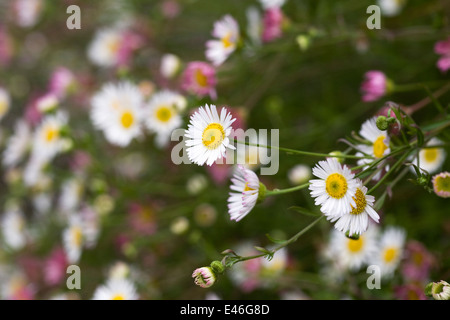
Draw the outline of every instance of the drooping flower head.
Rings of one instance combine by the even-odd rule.
[[[358,185],[351,170],[346,165],[342,166],[336,158],[328,158],[327,160],[321,161],[313,168],[313,175],[319,178],[310,180],[310,185],[309,187],[311,195],[315,200],[315,204],[321,206],[320,210],[327,216],[330,218],[338,218],[352,211],[353,208],[356,207],[356,203],[354,199]]]
[[[215,66],[219,66],[228,58],[230,54],[236,50],[238,41],[240,37],[239,32],[239,26],[236,20],[230,15],[225,15],[223,18],[215,22],[212,34],[216,39],[207,41],[206,44],[206,58]]]
[[[93,124],[99,129],[103,131],[107,140],[111,143],[118,146],[124,147],[131,143],[132,140],[140,135],[142,130],[141,124],[144,114],[143,104],[144,100],[141,92],[138,86],[126,81],[118,83],[107,83],[92,97],[91,102],[92,107],[90,115]]]
[[[232,129],[231,124],[235,121],[225,107],[223,107],[219,116],[215,105],[207,105],[206,103],[205,107],[201,107],[191,116],[189,124],[185,134],[186,139],[187,152],[189,159],[200,166],[206,163],[209,167],[218,159],[225,157],[227,148],[234,149],[236,148],[230,144],[229,137]]]
[[[195,284],[203,288],[208,288],[212,286],[216,281],[217,278],[211,267],[202,267],[194,270],[192,276],[194,279]]]
[[[233,191],[229,193],[228,204],[228,210],[231,220],[239,221],[247,215],[253,208],[258,200],[260,187],[259,179],[255,173],[241,165],[238,165],[235,174],[231,180],[233,184],[229,187]]]
[[[365,102],[370,102],[375,101],[379,99],[384,96],[387,92],[388,86],[388,80],[386,76],[383,72],[376,70],[372,70],[367,72],[366,72],[364,76],[364,80],[361,85],[361,90],[363,94],[362,99]]]
[[[448,172],[442,172],[432,177],[434,178],[432,180],[432,181],[435,194],[441,197],[445,198],[449,198],[450,196],[450,173]]]
[[[214,67],[208,63],[200,61],[194,61],[189,63],[188,63],[183,73],[181,87],[188,93],[196,95],[200,98],[209,95],[211,99],[215,100],[217,97],[217,95],[215,87],[217,82],[216,77],[216,72]]]
[[[348,232],[351,235],[360,235],[366,231],[368,227],[369,223],[369,218],[378,223],[379,221],[379,216],[373,208],[373,206],[375,199],[373,195],[367,195],[367,188],[365,187],[360,179],[357,179],[357,187],[355,195],[353,198],[355,200],[356,206],[351,205],[352,211],[338,218],[336,217],[331,219],[331,223],[332,222],[336,221],[335,226],[336,229],[344,233]]]

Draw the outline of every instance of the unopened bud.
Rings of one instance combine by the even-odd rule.
[[[216,273],[220,274],[224,272],[225,270],[225,268],[221,261],[213,261],[210,265],[213,271]]]

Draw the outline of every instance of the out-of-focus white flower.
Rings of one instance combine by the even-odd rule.
[[[231,15],[227,15],[214,23],[214,28],[212,34],[217,39],[206,41],[206,57],[214,66],[218,66],[222,64],[229,56],[232,53],[236,50],[238,42],[240,38],[239,30],[239,26],[235,19]]]
[[[169,54],[164,54],[161,59],[160,70],[161,75],[165,78],[170,79],[174,77],[179,71],[181,66],[181,61],[179,57],[177,55],[168,53]]]
[[[3,152],[3,163],[5,166],[10,168],[16,166],[19,161],[24,157],[25,153],[29,150],[30,146],[31,138],[31,130],[28,124],[23,120],[18,120],[15,125],[14,132],[8,139],[5,148]]]
[[[37,22],[39,18],[43,8],[44,2],[41,0],[14,0],[12,3],[13,8],[13,12],[15,16],[15,21],[19,26],[24,28],[33,27]]]
[[[10,108],[11,102],[11,98],[9,92],[5,90],[6,89],[0,87],[0,120],[7,114]]]
[[[300,164],[295,166],[288,171],[288,178],[290,182],[294,185],[299,185],[305,183],[312,178],[312,171],[310,167],[306,165]]]
[[[138,300],[139,298],[136,288],[133,282],[125,278],[110,278],[105,284],[98,287],[95,291],[92,299],[95,300]]]
[[[13,206],[14,207],[7,208],[2,219],[1,229],[2,229],[3,240],[8,247],[14,250],[18,250],[22,249],[25,245],[27,240],[26,237],[25,223],[26,224],[24,215],[17,207]]]

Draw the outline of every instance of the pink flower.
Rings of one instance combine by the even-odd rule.
[[[198,268],[193,272],[192,276],[194,279],[195,284],[203,288],[208,288],[212,286],[216,281],[216,276],[211,267],[201,267],[203,268]]]
[[[387,78],[383,72],[375,70],[365,72],[364,78],[365,78],[361,86],[361,90],[363,93],[362,101],[367,102],[375,101],[377,100],[386,94],[387,90]]]
[[[138,34],[132,31],[124,31],[122,35],[122,40],[119,49],[117,53],[117,64],[119,67],[128,66],[131,60],[133,52],[143,46],[144,41],[142,37]]]
[[[141,205],[136,203],[130,204],[129,215],[129,222],[132,228],[137,232],[144,235],[149,235],[153,234],[156,230],[156,220],[155,222],[156,217],[155,210],[152,206],[148,205]]]
[[[10,61],[13,55],[13,44],[11,38],[3,26],[0,26],[0,65],[2,65],[7,66]]]
[[[449,70],[450,68],[450,37],[446,40],[440,41],[435,44],[434,48],[434,52],[442,57],[437,61],[437,66],[440,70],[441,72],[445,72]]]
[[[418,284],[413,283],[409,283],[401,286],[399,286],[394,289],[395,295],[399,300],[427,300],[426,296],[424,292],[424,287]]]
[[[282,36],[282,31],[283,13],[279,7],[273,7],[266,10],[264,14],[263,23],[263,27],[262,40],[265,42],[270,42]]]
[[[198,61],[194,61],[189,63],[184,71],[182,79],[182,88],[189,93],[197,95],[199,97],[203,97],[209,95],[211,99],[215,100],[217,96],[215,88],[217,82],[216,77],[216,72],[214,67],[209,64],[205,62]]]
[[[55,248],[47,259],[45,263],[44,274],[45,281],[49,286],[57,285],[63,281],[66,277],[66,269],[68,264],[65,252],[62,248],[58,247],[59,248]]]
[[[414,281],[418,281],[420,282],[427,281],[431,267],[433,266],[435,261],[433,256],[425,247],[422,243],[415,241],[409,241],[406,246],[404,263],[402,269],[402,273],[405,278]]]
[[[59,98],[64,98],[74,84],[75,82],[75,77],[73,73],[68,69],[64,67],[59,67],[53,71],[49,84],[49,88],[48,88],[51,93],[55,95]]]

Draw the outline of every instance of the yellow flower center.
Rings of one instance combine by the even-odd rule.
[[[6,113],[8,109],[8,104],[4,101],[0,101],[0,115],[2,115]]]
[[[244,191],[253,191],[256,190],[248,186],[248,182],[245,183]]]
[[[202,142],[205,147],[211,150],[215,149],[220,146],[225,137],[225,132],[222,125],[218,123],[212,123],[207,126],[203,132],[202,137]]]
[[[115,40],[111,40],[107,43],[107,47],[110,53],[114,54],[118,52],[119,48],[119,44],[120,42],[118,40],[114,39]]]
[[[397,249],[393,247],[391,247],[386,249],[385,248],[383,259],[384,257],[384,261],[388,263],[392,262],[396,257],[397,255]]]
[[[360,252],[363,247],[364,243],[364,239],[361,235],[359,238],[355,240],[353,239],[348,239],[347,245],[350,252],[355,253]]]
[[[56,129],[52,127],[47,127],[44,132],[45,140],[48,144],[49,143],[56,139],[59,135],[59,131]]]
[[[329,175],[326,181],[326,191],[328,195],[336,199],[338,199],[342,198],[346,194],[348,187],[347,182],[344,176],[340,174],[336,173]]]
[[[79,247],[82,245],[83,235],[80,227],[73,227],[72,231],[73,241],[76,246]]]
[[[123,113],[122,112],[121,119],[121,123],[123,127],[127,129],[131,127],[134,122],[134,118],[132,113],[128,111],[127,111]]]
[[[117,295],[113,296],[112,300],[125,300],[124,296],[121,294],[115,294]]]
[[[168,106],[162,106],[158,108],[156,112],[156,118],[161,122],[167,122],[171,119],[172,115],[172,108]]]
[[[384,154],[385,150],[389,147],[384,143],[385,137],[386,136],[379,136],[373,144],[373,153],[376,158],[381,158]]]
[[[232,46],[233,44],[232,40],[231,42],[232,33],[229,33],[221,39],[222,43],[224,47],[224,48],[228,48]]]
[[[201,70],[197,69],[195,73],[195,79],[198,85],[202,87],[206,87],[208,83],[207,78],[201,71]]]
[[[437,176],[435,180],[435,182],[436,190],[439,192],[443,191],[450,192],[450,175],[448,175],[444,177],[442,176]]]
[[[362,213],[365,209],[367,204],[365,195],[361,189],[357,188],[355,195],[356,196],[352,198],[354,199],[356,203],[356,207],[353,207],[351,204],[352,210],[350,213],[354,215],[358,215]]]
[[[438,148],[428,148],[424,149],[424,159],[428,162],[433,162],[437,159],[438,155]]]

